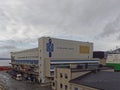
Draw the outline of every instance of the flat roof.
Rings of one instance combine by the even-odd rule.
[[[98,89],[103,90],[120,90],[120,72],[114,72],[104,71],[94,72],[93,74],[92,72],[84,75],[80,77],[70,80],[70,83],[74,83],[80,85],[82,85]]]

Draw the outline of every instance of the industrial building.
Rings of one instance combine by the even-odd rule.
[[[93,59],[93,44],[94,43],[69,40],[60,39],[48,37],[42,37],[38,39],[38,48],[31,49],[27,50],[19,51],[15,52],[11,52],[11,62],[13,70],[17,71],[18,73],[22,73],[22,74],[25,78],[30,77],[34,78],[37,81],[44,84],[44,83],[49,84],[54,78],[54,68],[58,66],[63,66],[70,67],[71,64],[75,65],[80,68],[82,63],[85,67],[88,67],[89,64],[98,64],[99,59]]]

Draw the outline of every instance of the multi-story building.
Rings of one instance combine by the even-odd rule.
[[[16,63],[17,65],[18,66],[23,65],[25,64],[35,66],[37,67],[38,76],[37,77],[38,81],[42,83],[48,83],[52,81],[54,77],[54,68],[57,66],[70,66],[70,64],[77,64],[78,68],[79,67],[81,66],[78,64],[83,64],[87,66],[89,64],[93,64],[98,63],[98,59],[93,59],[93,43],[88,42],[84,42],[69,40],[59,39],[47,37],[43,37],[38,40],[38,48],[35,49],[36,51],[35,53],[33,48],[32,50],[24,50],[28,52],[23,52],[25,51],[17,52],[15,52],[11,53],[12,61],[12,65],[13,67]],[[30,59],[31,56],[35,56],[37,58],[32,58]],[[29,52],[30,53],[30,54],[27,53]],[[20,57],[17,56],[21,55],[20,56]],[[22,63],[17,63],[20,62]]]
[[[54,79],[52,83],[52,89],[55,90],[71,90],[71,87],[69,81],[73,79],[83,75],[90,72],[90,70],[89,70],[86,68],[87,69],[83,68],[85,69],[81,68],[77,68],[73,67],[75,68],[63,67],[59,67],[55,69]]]
[[[106,74],[113,74],[113,70],[112,68],[104,67],[99,67],[96,65],[91,65],[89,64],[87,68],[86,68],[84,64],[81,64],[81,67],[75,67],[78,65],[71,65],[71,67],[56,67],[55,70],[54,79],[51,85],[52,85],[52,89],[55,90],[100,90],[97,87],[99,87],[96,84],[100,85],[100,83],[95,80],[99,80],[97,81],[102,80],[103,80],[103,83],[105,83],[108,81],[104,81],[105,77],[104,79],[100,79],[105,75],[106,78],[107,76]],[[90,80],[88,79],[87,81],[87,77],[91,78],[90,79]],[[87,86],[86,84],[90,85],[92,86]],[[99,86],[101,89],[102,87]],[[98,74],[103,74],[101,75]],[[102,84],[102,81],[100,81],[101,82]],[[85,77],[85,81],[84,79]],[[94,80],[93,78],[94,78],[95,78]],[[92,78],[93,80],[92,82]],[[94,87],[95,85],[96,87]],[[105,88],[104,86],[103,88]]]

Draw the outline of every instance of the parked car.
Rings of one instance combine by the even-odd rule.
[[[17,74],[16,76],[16,80],[22,80],[22,75],[21,74]]]

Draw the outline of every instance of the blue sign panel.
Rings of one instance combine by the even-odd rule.
[[[46,43],[46,51],[49,52],[49,57],[52,57],[52,53],[54,50],[54,44],[52,42],[52,38],[51,40],[50,38],[48,43]]]

